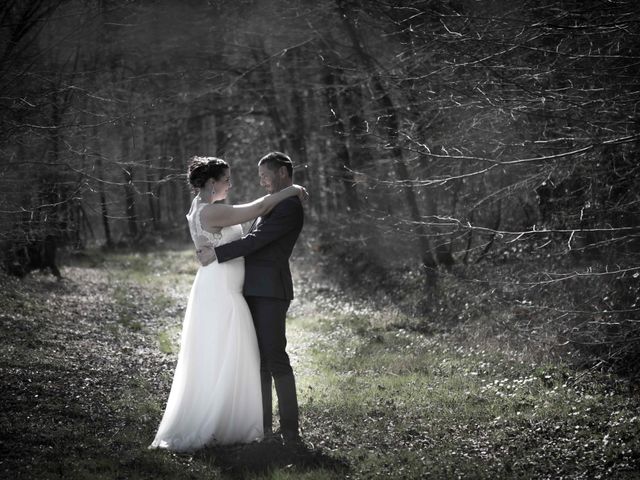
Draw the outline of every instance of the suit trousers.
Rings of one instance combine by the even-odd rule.
[[[268,297],[247,296],[246,300],[252,315],[260,351],[260,367],[262,390],[264,424],[265,432],[272,431],[272,378],[275,383],[279,410],[281,431],[298,434],[298,407],[294,376],[289,357],[286,351],[286,314],[290,304],[290,300]]]

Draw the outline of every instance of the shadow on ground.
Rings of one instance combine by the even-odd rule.
[[[287,447],[280,443],[274,442],[256,442],[250,444],[242,445],[209,447],[197,453],[195,457],[214,465],[230,478],[239,479],[249,478],[255,475],[263,475],[277,469],[290,469],[297,472],[324,470],[331,471],[343,475],[350,470],[348,463],[344,460],[331,457],[319,450],[305,445],[294,448]]]

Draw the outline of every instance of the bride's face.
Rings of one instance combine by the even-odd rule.
[[[216,201],[222,200],[226,198],[228,194],[229,190],[232,186],[230,174],[230,170],[228,168],[223,175],[217,180],[212,178],[211,180],[213,189],[213,200]]]

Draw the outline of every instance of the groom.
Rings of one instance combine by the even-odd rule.
[[[271,212],[255,221],[247,234],[242,239],[216,247],[213,256],[210,249],[198,251],[198,258],[204,266],[217,258],[220,263],[239,257],[245,257],[245,278],[243,292],[252,315],[259,345],[261,366],[261,379],[264,434],[268,437],[272,432],[272,379],[275,384],[279,409],[281,433],[285,443],[299,442],[298,407],[294,375],[286,349],[286,314],[293,296],[293,286],[289,263],[289,258],[303,226],[304,214],[301,202],[296,195],[279,203]],[[274,193],[293,184],[293,167],[291,159],[281,152],[271,152],[260,159],[258,165],[260,184],[268,193]]]

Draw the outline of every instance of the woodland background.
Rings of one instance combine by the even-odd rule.
[[[311,193],[305,229],[296,253],[300,259],[312,254],[319,270],[352,293],[397,308],[415,318],[414,329],[426,332],[474,321],[548,347],[582,365],[637,376],[640,363],[640,239],[640,113],[640,3],[634,0],[485,0],[293,0],[147,0],[7,0],[0,7],[0,254],[3,271],[17,275],[48,265],[56,275],[67,256],[95,248],[160,250],[189,239],[184,216],[192,198],[184,174],[191,155],[221,156],[231,163],[234,184],[229,201],[236,204],[260,196],[255,163],[266,151],[286,151],[295,161],[296,177]]]

